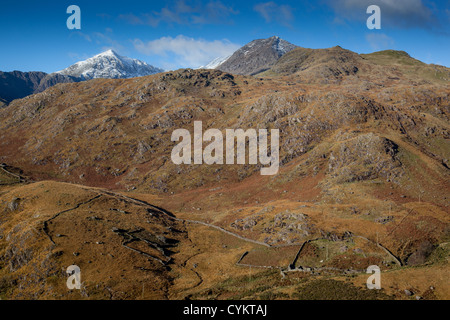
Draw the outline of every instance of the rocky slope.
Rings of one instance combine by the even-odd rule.
[[[225,61],[220,63],[220,64],[216,61],[209,67],[226,72],[242,75],[253,75],[259,73],[268,69],[281,57],[298,46],[296,46],[276,36],[266,39],[255,40],[244,46],[235,52],[232,56],[225,59]]]
[[[358,74],[357,80],[364,79],[365,83],[369,84],[379,80],[390,81],[397,84],[402,82],[406,85],[411,84],[433,84],[437,82],[441,84],[447,84],[450,78],[450,73],[449,69],[442,66],[426,64],[409,56],[406,52],[390,50],[377,52],[370,54],[363,54],[359,55],[353,52],[337,46],[329,49],[314,49],[298,48],[293,50],[279,59],[269,70],[258,75],[261,76],[294,76],[299,77],[309,82],[329,83],[331,81],[345,80],[346,76]],[[371,75],[375,81],[370,81]]]
[[[59,83],[71,83],[83,81],[81,79],[76,77],[54,73],[51,73],[42,78],[37,88],[34,93],[37,93],[42,92],[51,87]]]
[[[66,269],[71,265],[77,265],[81,270],[81,279],[83,286],[81,292],[82,298],[101,299],[123,299],[145,295],[147,299],[164,299],[168,288],[171,284],[171,277],[168,273],[178,243],[186,238],[185,228],[164,212],[150,205],[109,192],[53,182],[44,182],[14,187],[9,195],[1,198],[0,239],[6,239],[6,245],[0,246],[0,297],[4,298],[6,292],[9,299],[72,299],[80,296],[75,292],[66,290]],[[146,293],[141,290],[144,281]],[[113,277],[122,281],[110,281]]]
[[[298,48],[284,55],[268,70],[256,77],[235,75],[217,70],[181,70],[132,79],[97,79],[85,82],[57,85],[41,93],[14,102],[0,110],[0,161],[7,164],[6,168],[20,168],[28,181],[48,179],[84,185],[83,192],[99,192],[98,187],[113,190],[169,210],[186,223],[189,240],[180,238],[180,247],[172,271],[162,276],[166,279],[179,279],[163,286],[172,298],[295,298],[300,290],[297,275],[314,287],[316,277],[331,273],[360,287],[364,287],[367,276],[363,270],[373,263],[383,268],[383,294],[400,299],[405,299],[404,289],[426,298],[447,299],[450,293],[444,278],[448,268],[450,224],[448,201],[450,145],[450,91],[447,68],[423,64],[400,52],[384,52],[361,56],[336,46],[318,51]],[[203,121],[203,128],[230,129],[271,128],[280,130],[280,172],[274,176],[260,176],[260,165],[174,165],[169,157],[175,144],[171,139],[172,131],[182,128],[193,131],[194,121]],[[61,209],[72,208],[71,192],[59,194],[55,201],[46,200],[47,192],[36,194],[25,188],[39,188],[39,182],[11,187],[15,176],[0,172],[6,178],[0,196],[5,211],[14,197],[27,199],[26,215],[3,214],[0,227],[12,235],[22,232],[13,228],[15,221],[29,224],[57,211],[48,212],[49,203],[70,204]],[[106,225],[118,212],[108,210],[115,207],[105,200],[92,210]],[[89,221],[89,239],[81,238],[82,230],[74,229],[70,236],[94,243],[95,232]],[[52,235],[63,234],[63,223],[49,226]],[[0,248],[11,248],[16,243],[3,236]],[[139,226],[146,214],[136,211],[132,221]],[[250,265],[258,287],[245,280]],[[7,271],[5,261],[0,274],[20,273],[21,268]],[[70,246],[63,237],[54,243]],[[76,248],[68,247],[64,251],[84,253]],[[54,261],[41,255],[36,261]],[[85,207],[82,217],[93,216]],[[111,250],[118,245],[110,238]],[[52,192],[63,189],[57,184]],[[45,238],[39,230],[33,233]],[[273,267],[275,272],[262,272]]]
[[[178,168],[171,163],[170,156],[166,154],[171,145],[170,136],[174,128],[191,128],[195,119],[203,119],[206,128],[215,125],[219,128],[265,128],[271,126],[281,129],[281,163],[286,165],[319,146],[342,130],[355,137],[369,131],[374,133],[373,139],[394,134],[437,163],[445,169],[450,158],[446,144],[448,133],[447,121],[448,93],[446,86],[432,86],[425,84],[413,88],[403,87],[404,82],[399,80],[398,91],[390,84],[396,80],[381,79],[378,89],[362,77],[347,76],[341,81],[347,83],[346,88],[339,84],[324,87],[299,84],[291,85],[291,78],[261,81],[254,79],[234,76],[217,71],[183,70],[140,79],[134,82],[102,80],[71,85],[59,85],[41,94],[16,102],[1,111],[2,161],[22,167],[38,166],[42,172],[50,171],[74,181],[101,181],[123,185],[142,185],[159,190],[179,189]],[[200,185],[232,179],[240,180],[257,172],[258,168],[251,166],[232,168],[226,167],[219,169],[228,174],[210,175],[212,182],[203,181]],[[181,170],[212,172],[218,168],[208,167],[202,168],[185,167]],[[188,182],[192,187],[201,182],[194,179]],[[356,127],[365,129],[359,134],[353,133]],[[98,141],[87,146],[86,141]],[[45,130],[35,133],[44,126]],[[84,179],[77,178],[84,173]]]

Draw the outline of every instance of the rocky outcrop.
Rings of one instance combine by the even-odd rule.
[[[37,93],[45,91],[48,88],[60,83],[69,83],[78,82],[82,79],[74,77],[54,73],[46,75],[43,79],[42,77],[38,87],[36,89],[34,93]]]
[[[255,40],[246,45],[237,51],[223,63],[219,65],[216,69],[226,72],[242,75],[255,75],[268,69],[273,65],[284,55],[297,47],[294,45],[278,37],[270,37],[272,38]]]
[[[376,135],[372,133],[367,133],[345,141],[335,147],[330,156],[328,168],[329,175],[339,183],[360,181],[377,178],[383,178],[389,181],[397,181],[402,175],[401,163],[395,158],[398,151],[398,146],[393,142],[385,138]]]

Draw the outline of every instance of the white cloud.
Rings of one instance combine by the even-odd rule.
[[[240,45],[231,42],[227,40],[219,40],[209,41],[202,39],[196,39],[180,35],[174,38],[172,37],[162,37],[162,38],[146,42],[136,38],[133,42],[135,49],[141,53],[147,55],[156,55],[164,57],[171,55],[175,56],[175,62],[179,65],[186,67],[196,68],[205,65],[214,59],[218,57],[226,56],[231,54],[235,51],[240,48]]]
[[[261,3],[254,5],[254,10],[260,14],[264,19],[268,23],[273,22],[273,21],[281,24],[285,26],[290,26],[291,21],[294,19],[292,12],[294,10],[288,5],[279,5],[272,1],[271,2]]]

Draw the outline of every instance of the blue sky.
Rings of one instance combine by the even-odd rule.
[[[387,49],[404,50],[414,57],[427,63],[434,63],[450,67],[450,0],[339,0],[297,1],[234,0],[112,1],[86,1],[82,0],[60,1],[0,1],[0,70],[5,71],[17,70],[54,72],[106,50],[113,49],[120,54],[145,61],[150,64],[167,69],[186,67],[198,67],[207,63],[216,57],[229,54],[241,46],[255,39],[265,38],[276,35],[299,46],[310,48],[326,48],[338,45],[359,53],[366,53]],[[382,30],[369,30],[366,25],[367,15],[366,10],[370,4],[380,5],[382,15]],[[81,9],[81,30],[69,30],[66,26],[66,21],[69,16],[66,12],[68,5],[78,5]]]

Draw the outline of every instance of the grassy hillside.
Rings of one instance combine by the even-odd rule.
[[[81,83],[61,84],[0,109],[0,162],[4,162],[0,191],[0,296],[7,299],[34,298],[127,299],[148,298],[169,299],[228,298],[303,299],[308,297],[354,299],[416,299],[416,295],[426,299],[449,299],[450,291],[446,277],[448,270],[450,151],[450,88],[445,77],[432,77],[433,67],[446,73],[449,69],[424,64],[401,52],[389,51],[366,55],[359,55],[339,47],[320,50],[296,49],[283,56],[270,70],[256,77],[235,75],[218,71],[184,69],[141,78],[116,80],[99,79]],[[172,132],[178,128],[193,132],[194,122],[202,120],[204,129],[280,129],[280,170],[276,176],[261,176],[260,165],[176,165],[169,159],[175,143],[171,141]],[[73,263],[79,264],[85,272],[86,286],[83,292],[66,292],[64,268]],[[365,291],[366,267],[379,264],[383,275],[383,292],[376,293]],[[15,181],[11,173],[27,177]],[[404,290],[415,292],[407,297]]]

